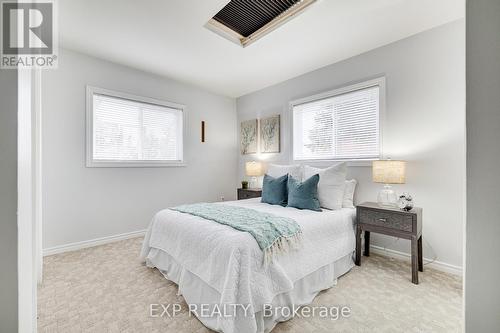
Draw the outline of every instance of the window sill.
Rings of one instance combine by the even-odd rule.
[[[88,168],[149,168],[172,167],[184,167],[188,165],[184,162],[168,162],[160,161],[156,162],[148,161],[125,161],[121,162],[117,161],[87,161],[86,166]]]
[[[365,160],[294,160],[293,163],[294,164],[308,165],[316,167],[328,167],[339,163],[346,162],[348,167],[371,167],[372,165],[372,161],[379,160],[377,159],[367,159]]]

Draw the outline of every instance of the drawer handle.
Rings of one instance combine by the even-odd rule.
[[[378,220],[382,222],[387,222],[387,219],[385,218],[379,218]]]

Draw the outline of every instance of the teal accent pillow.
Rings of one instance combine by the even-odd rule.
[[[263,180],[263,185],[261,202],[276,205],[287,206],[287,187],[288,175],[284,175],[280,177],[276,178],[270,176],[266,174]]]
[[[303,182],[300,182],[294,178],[290,176],[288,178],[288,201],[287,206],[302,209],[306,209],[316,211],[322,211],[320,207],[320,203],[318,197],[318,185],[320,178],[319,174],[315,174]]]

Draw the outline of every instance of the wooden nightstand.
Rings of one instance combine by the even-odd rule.
[[[238,188],[237,196],[238,200],[253,198],[261,197],[262,193],[262,189],[258,188],[259,189],[246,189]]]
[[[415,207],[409,211],[403,211],[397,208],[385,208],[379,207],[377,203],[370,202],[366,202],[357,206],[356,245],[356,253],[355,264],[359,266],[361,263],[361,235],[363,231],[365,240],[364,251],[364,256],[369,256],[370,232],[375,232],[400,238],[409,239],[411,242],[411,252],[412,282],[418,285],[418,271],[423,271],[422,247],[422,208]]]

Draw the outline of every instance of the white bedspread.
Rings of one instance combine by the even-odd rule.
[[[264,304],[269,304],[276,295],[292,290],[294,282],[339,259],[354,251],[355,241],[353,224],[355,209],[344,208],[340,210],[317,212],[260,203],[260,198],[228,202],[222,204],[245,207],[294,219],[302,228],[302,241],[299,249],[278,257],[266,268],[263,264],[263,253],[251,235],[203,218],[166,209],[157,213],[150,224],[140,256],[144,261],[152,248],[163,250],[183,266],[221,294],[220,304],[250,304],[254,313],[262,310]],[[241,323],[229,320],[223,326],[226,332],[235,331],[236,325],[241,332]],[[246,331],[252,331],[252,327],[247,327]],[[250,320],[247,325],[252,325]]]

